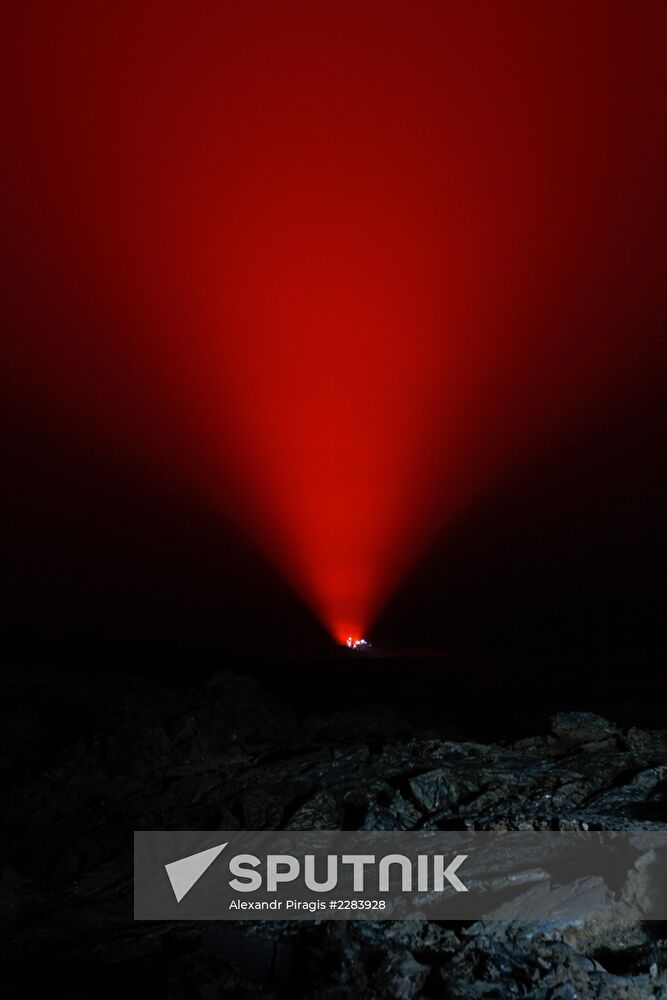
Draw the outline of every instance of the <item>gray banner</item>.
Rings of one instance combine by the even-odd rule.
[[[533,921],[537,920],[626,922],[641,919],[667,919],[667,831],[609,832],[369,832],[143,831],[135,833],[135,919],[163,920],[324,919],[472,919]]]

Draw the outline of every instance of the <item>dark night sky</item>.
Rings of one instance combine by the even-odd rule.
[[[653,657],[663,648],[664,502],[664,406],[656,391],[636,400],[631,412],[618,412],[596,427],[542,451],[501,479],[435,543],[399,589],[376,626],[374,637],[384,650],[413,648],[552,653],[592,652],[599,657]],[[175,484],[117,459],[115,463],[39,427],[9,425],[9,476],[3,518],[7,576],[2,612],[12,661],[42,655],[55,638],[66,657],[69,639],[83,644],[87,651],[105,643],[225,647],[229,650],[284,654],[326,652],[331,641],[293,591],[252,546],[203,501],[196,503]]]
[[[250,4],[183,5],[15,5],[3,31],[2,162],[3,217],[2,322],[4,625],[11,660],[38,656],[51,643],[220,645],[281,653],[327,649],[342,629],[368,626],[383,647],[628,652],[651,657],[662,643],[663,490],[665,408],[661,391],[665,310],[665,8],[661,3],[562,4],[556,16],[534,5],[378,4]]]

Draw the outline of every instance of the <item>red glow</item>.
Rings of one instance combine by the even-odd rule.
[[[3,270],[11,331],[6,359],[13,401],[172,471],[192,488],[206,492],[259,542],[340,642],[365,635],[393,587],[431,537],[506,465],[589,407],[609,404],[651,364],[664,263],[664,4],[466,4],[320,3],[76,4],[13,5],[4,28],[3,183],[11,256]]]

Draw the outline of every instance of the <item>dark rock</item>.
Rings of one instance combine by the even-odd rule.
[[[339,829],[339,809],[334,797],[329,792],[321,792],[314,796],[298,808],[292,815],[285,829],[304,830],[324,830]]]
[[[667,761],[667,730],[644,730],[639,728],[631,727],[625,735],[625,743],[628,749],[633,752],[645,754],[651,757],[657,757],[663,761]]]
[[[92,682],[69,701],[87,705],[80,728],[61,733],[58,752],[19,772],[5,788],[3,811],[9,834],[0,883],[1,913],[13,945],[3,974],[9,995],[32,996],[40,968],[47,963],[53,980],[49,995],[115,997],[131,982],[134,993],[173,998],[195,997],[412,998],[563,1000],[654,1000],[667,994],[667,946],[660,931],[637,924],[618,929],[573,921],[564,898],[562,920],[548,925],[483,924],[444,926],[431,922],[260,922],[227,927],[153,924],[131,921],[132,870],[128,847],[133,829],[509,829],[665,829],[666,732],[631,728],[625,731],[591,712],[561,713],[552,717],[551,733],[535,734],[511,745],[442,739],[429,733],[413,735],[392,709],[379,706],[309,718],[302,726],[291,710],[250,680],[221,672],[203,692],[179,693],[142,680]],[[629,908],[650,889],[650,859],[640,858],[621,893]],[[552,891],[537,868],[526,877],[526,894]],[[26,732],[25,753],[34,753],[42,737],[39,726]],[[581,886],[595,907],[599,887],[593,878]]]
[[[409,783],[410,789],[414,798],[426,813],[432,813],[447,808],[452,808],[459,802],[459,785],[455,775],[451,770],[441,768],[413,777]]]
[[[590,712],[577,712],[558,713],[551,718],[551,729],[556,738],[563,744],[569,746],[579,746],[592,743],[611,744],[620,735],[617,727],[605,719]]]
[[[278,699],[264,691],[254,680],[224,671],[215,675],[208,684],[214,710],[209,719],[209,726],[215,730],[221,746],[237,740],[253,742],[258,744],[269,743],[273,746],[288,744],[298,736],[299,732],[293,712]]]
[[[366,741],[370,739],[405,736],[410,732],[410,728],[389,705],[377,704],[351,710],[337,712],[330,716],[314,715],[307,719],[305,725],[306,734],[315,741],[344,743],[350,740],[361,740]]]

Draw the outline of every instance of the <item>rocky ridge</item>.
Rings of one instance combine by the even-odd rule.
[[[51,996],[114,996],[125,982],[148,983],[162,997],[336,997],[395,998],[430,997],[551,1000],[646,1000],[667,997],[667,941],[661,925],[640,924],[619,929],[564,921],[557,925],[328,922],[179,925],[132,922],[131,834],[134,829],[345,829],[576,830],[667,829],[667,731],[622,726],[589,712],[556,713],[542,732],[508,743],[451,738],[439,731],[414,732],[391,708],[382,705],[302,719],[249,679],[225,673],[215,676],[204,691],[175,691],[140,678],[89,683],[56,707],[63,721],[53,755],[45,760],[45,746],[53,746],[54,719],[49,711],[26,723],[24,735],[2,759],[7,847],[2,872],[2,917],[9,944],[9,979],[19,995],[40,962],[54,969]]]

